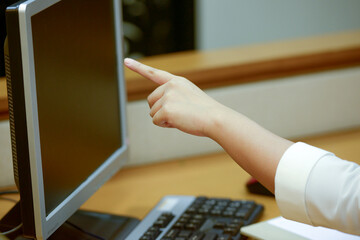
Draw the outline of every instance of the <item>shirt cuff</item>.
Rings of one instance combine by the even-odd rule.
[[[318,161],[320,159],[324,156],[331,153],[326,151],[301,142],[298,142],[289,147],[281,158],[276,171],[275,182],[275,195],[277,204],[283,217],[308,224],[312,224],[308,214],[305,200],[306,188],[309,176],[313,168]]]

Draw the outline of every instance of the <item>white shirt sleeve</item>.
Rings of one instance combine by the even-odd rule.
[[[275,179],[275,197],[282,216],[289,219],[316,226],[322,226],[339,230],[348,233],[360,235],[360,166],[352,162],[342,160],[331,153],[315,147],[300,142],[292,145],[284,154],[281,159],[277,168]]]

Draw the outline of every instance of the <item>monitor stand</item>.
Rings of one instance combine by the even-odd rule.
[[[123,240],[135,227],[139,222],[139,220],[134,218],[102,213],[80,210],[78,210],[75,214],[70,217],[59,229],[52,234],[49,240],[65,240],[63,239],[82,240],[86,239],[91,240]],[[15,227],[21,223],[20,204],[18,203],[14,208],[10,210],[8,214],[3,217],[0,222],[0,231],[6,231]],[[20,228],[20,230],[7,236],[10,240],[25,240],[30,238],[23,237]]]

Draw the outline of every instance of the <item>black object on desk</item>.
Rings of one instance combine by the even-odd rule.
[[[254,178],[250,178],[246,184],[246,186],[247,190],[251,193],[263,195],[269,196],[273,196],[275,195],[266,188],[259,182]]]

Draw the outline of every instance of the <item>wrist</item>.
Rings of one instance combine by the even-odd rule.
[[[204,136],[208,137],[212,139],[217,142],[221,136],[224,132],[229,120],[233,118],[233,110],[226,107],[227,106],[220,105],[213,110],[214,111],[209,111],[209,116],[204,128]]]

